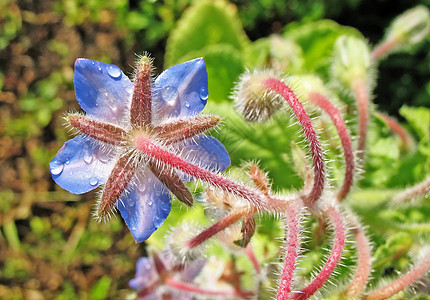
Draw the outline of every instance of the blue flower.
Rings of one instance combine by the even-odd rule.
[[[194,298],[192,296],[184,293],[179,293],[179,290],[175,290],[175,293],[172,293],[172,287],[169,289],[163,289],[162,287],[169,284],[169,278],[174,278],[180,282],[185,283],[190,283],[197,277],[205,265],[207,260],[201,259],[196,259],[186,264],[176,263],[172,253],[167,250],[163,250],[160,254],[152,253],[151,257],[142,257],[137,261],[136,268],[136,277],[129,281],[129,286],[138,292],[138,300],[146,300],[159,299],[166,295],[169,299],[182,300],[190,300]]]
[[[75,64],[74,80],[76,97],[86,115],[72,114],[67,117],[68,122],[82,134],[66,142],[49,164],[50,171],[55,182],[63,188],[75,194],[83,194],[103,184],[103,191],[99,201],[96,215],[101,218],[108,217],[115,207],[120,211],[136,242],[144,241],[163,223],[171,208],[171,192],[180,200],[191,206],[193,200],[190,192],[186,187],[183,181],[190,180],[188,176],[139,152],[134,145],[135,137],[144,135],[158,145],[195,164],[214,171],[224,171],[230,164],[228,153],[220,142],[214,138],[203,134],[203,132],[217,125],[219,117],[198,115],[205,106],[208,96],[206,65],[203,59],[199,58],[171,67],[159,75],[153,83],[151,79],[151,63],[147,57],[143,57],[138,64],[135,80],[131,82],[117,66],[86,59],[78,59]]]

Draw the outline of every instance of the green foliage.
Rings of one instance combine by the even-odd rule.
[[[170,35],[166,49],[165,64],[166,67],[182,62],[184,56],[188,56],[190,52],[203,49],[218,44],[226,44],[231,46],[239,52],[242,51],[248,42],[247,38],[241,27],[236,15],[235,7],[223,1],[196,1],[196,3],[186,12]]]
[[[295,41],[302,49],[304,58],[304,68],[300,71],[303,73],[315,73],[326,80],[328,79],[329,71],[334,44],[338,37],[344,35],[362,38],[362,36],[355,28],[340,25],[334,21],[328,20],[319,20],[311,22],[294,22],[287,25],[283,32],[283,36]]]

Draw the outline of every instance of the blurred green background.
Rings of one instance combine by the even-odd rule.
[[[99,224],[91,216],[96,192],[75,196],[54,185],[48,170],[48,163],[68,137],[68,132],[63,127],[62,117],[66,112],[79,110],[73,91],[73,65],[76,58],[84,57],[116,64],[127,74],[132,74],[136,54],[148,51],[155,58],[156,74],[164,69],[167,38],[185,9],[191,5],[191,0],[142,1],[128,0],[0,0],[0,266],[0,299],[122,299],[133,296],[128,287],[128,282],[134,275],[134,264],[138,257],[145,254],[145,244],[136,245],[121,219],[117,218],[108,224]],[[254,41],[274,33],[281,33],[285,25],[297,21],[305,23],[324,18],[332,19],[340,24],[355,27],[374,45],[382,38],[385,28],[395,16],[418,4],[430,7],[430,0],[413,1],[403,0],[332,0],[320,1],[238,0],[231,2],[249,39]],[[380,63],[375,101],[380,109],[396,116],[402,104],[429,107],[430,79],[429,37],[412,55],[395,54]]]

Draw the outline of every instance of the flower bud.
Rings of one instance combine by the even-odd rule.
[[[237,108],[245,118],[247,120],[251,122],[263,122],[269,119],[275,112],[281,108],[284,102],[283,98],[277,94],[270,91],[265,87],[264,82],[271,77],[278,77],[269,71],[256,71],[255,73],[247,72],[242,75],[239,82],[236,87],[236,92],[234,96]]]
[[[364,40],[355,37],[343,35],[339,37],[336,42],[334,48],[334,58],[332,68],[333,75],[338,82],[343,86],[351,90],[354,82],[358,79],[360,79],[366,82],[369,78],[369,72],[371,68],[371,59],[369,47]]]
[[[414,8],[406,11],[395,19],[391,24],[386,34],[385,41],[393,41],[398,45],[393,49],[398,51],[407,49],[412,46],[417,44],[426,38],[430,31],[430,13],[428,9],[424,6],[418,6]]]

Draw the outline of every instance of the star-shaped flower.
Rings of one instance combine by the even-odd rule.
[[[76,194],[82,194],[104,184],[96,215],[100,218],[108,217],[113,209],[117,207],[130,230],[136,242],[144,241],[163,223],[171,208],[169,189],[180,201],[192,206],[193,198],[183,181],[192,179],[189,176],[171,168],[162,162],[153,159],[138,151],[135,146],[135,140],[140,137],[148,138],[155,144],[203,168],[219,171],[225,170],[230,164],[228,153],[220,142],[214,138],[203,134],[207,130],[217,125],[221,119],[214,116],[197,116],[204,107],[208,97],[206,65],[202,57],[172,67],[166,70],[151,83],[151,62],[146,56],[139,60],[134,83],[116,66],[86,59],[78,59],[75,64],[74,80],[76,97],[86,115],[72,114],[67,117],[68,122],[82,134],[66,142],[49,164],[50,171],[56,183],[66,190]]]

